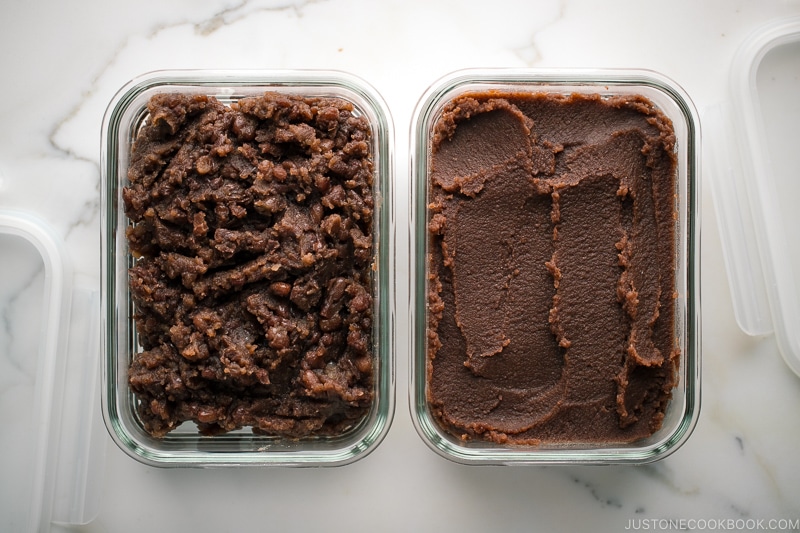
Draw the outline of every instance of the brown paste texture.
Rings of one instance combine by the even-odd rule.
[[[195,422],[201,434],[214,435],[249,426],[256,434],[296,437],[340,434],[363,419],[373,403],[373,171],[372,137],[369,123],[345,100],[268,93],[226,105],[206,95],[160,94],[148,101],[149,117],[132,146],[127,185],[122,192],[125,213],[131,221],[126,238],[135,261],[128,274],[140,351],[132,357],[128,377],[145,430],[160,438],[186,421]]]
[[[651,435],[660,428],[676,381],[679,356],[675,332],[676,178],[675,137],[671,121],[643,96],[484,92],[460,96],[446,104],[432,132],[428,182],[428,399],[433,415],[444,428],[457,437],[516,444],[626,443]]]

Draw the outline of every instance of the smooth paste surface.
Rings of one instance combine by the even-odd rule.
[[[373,160],[370,124],[345,100],[268,93],[226,106],[208,95],[160,94],[148,103],[149,119],[133,144],[127,186],[123,191],[124,209],[132,224],[126,232],[130,250],[137,259],[128,276],[141,352],[133,355],[128,381],[136,396],[139,415],[147,431],[159,438],[186,421],[194,421],[202,434],[211,435],[248,427],[261,434],[297,437],[340,434],[364,418],[374,400],[373,369]]]
[[[671,121],[643,97],[486,92],[463,95],[446,104],[432,134],[429,167],[428,344],[428,400],[434,416],[446,430],[459,437],[523,444],[631,442],[659,430],[676,381],[679,352],[675,335],[676,195],[675,137]]]

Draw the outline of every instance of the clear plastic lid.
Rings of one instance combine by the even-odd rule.
[[[92,521],[98,510],[104,451],[102,425],[97,394],[99,336],[97,326],[99,296],[92,284],[75,277],[60,239],[44,222],[24,212],[0,210],[0,308],[5,326],[0,331],[0,431],[0,472],[14,483],[4,483],[0,497],[0,531],[49,532],[53,523],[82,524]]]
[[[779,350],[790,368],[800,376],[800,280],[800,241],[796,233],[800,225],[800,209],[793,205],[794,198],[800,197],[800,181],[796,175],[800,162],[800,131],[796,126],[800,116],[800,16],[771,22],[757,29],[740,46],[730,70],[731,98],[707,109],[704,124],[707,132],[711,182],[737,323],[749,335],[766,335],[774,332]]]

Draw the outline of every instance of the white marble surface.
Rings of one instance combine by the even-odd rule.
[[[372,83],[388,102],[395,123],[398,248],[398,302],[407,302],[408,127],[413,108],[424,89],[444,73],[463,67],[641,67],[657,70],[682,84],[700,110],[719,99],[727,88],[727,70],[737,45],[755,26],[777,17],[800,14],[800,2],[771,0],[641,2],[633,0],[496,0],[492,2],[401,0],[218,0],[38,2],[6,0],[0,18],[0,208],[28,209],[42,217],[64,238],[77,273],[99,284],[99,161],[101,116],[112,95],[128,80],[149,70],[171,68],[319,68],[348,70]],[[461,467],[430,452],[414,431],[408,410],[408,325],[401,319],[397,333],[397,410],[389,436],[374,453],[352,465],[338,469],[166,470],[143,466],[119,451],[108,438],[101,511],[93,522],[73,529],[88,532],[189,531],[501,531],[621,531],[633,527],[660,527],[653,519],[764,519],[800,520],[800,380],[783,366],[772,338],[750,339],[739,331],[734,320],[711,197],[705,186],[702,205],[703,405],[695,433],[681,449],[661,462],[645,467]],[[12,306],[15,320],[4,319],[1,350],[19,350],[7,339],[22,339],[36,314],[16,305],[20,298],[1,301],[4,313]],[[14,480],[0,474],[1,494],[13,493]],[[4,437],[0,454],[15,449]],[[6,417],[9,396],[0,396]]]

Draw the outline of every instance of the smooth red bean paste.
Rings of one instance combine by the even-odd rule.
[[[441,425],[457,437],[527,445],[631,442],[658,431],[676,382],[679,352],[675,335],[676,201],[675,137],[671,121],[643,97],[486,92],[461,96],[447,103],[432,133],[429,177],[428,336],[428,396],[432,412]]]
[[[142,351],[134,354],[129,370],[129,384],[137,399],[138,413],[147,432],[159,438],[186,421],[195,422],[201,434],[212,435],[250,426],[256,434],[297,437],[340,434],[364,418],[373,401],[373,162],[371,128],[346,100],[269,93],[259,97],[249,97],[227,106],[211,96],[168,94],[154,96],[148,104],[149,118],[133,144],[128,175],[129,185],[123,191],[124,209],[132,224],[127,231],[129,248],[136,260],[129,272],[130,291],[135,307],[135,325]]]

